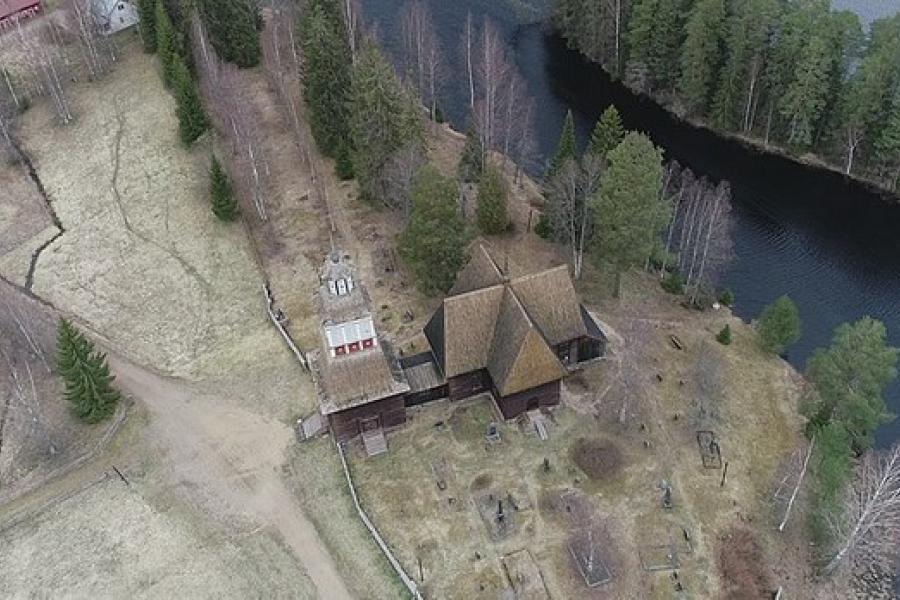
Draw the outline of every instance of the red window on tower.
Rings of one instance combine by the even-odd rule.
[[[360,346],[359,342],[353,342],[348,345],[349,351],[350,353],[356,352],[360,350]]]
[[[347,354],[346,353],[346,348],[345,344],[340,346],[336,346],[334,349],[335,355],[339,356]]]
[[[372,338],[367,338],[369,339],[364,339],[362,342],[362,347],[365,349],[372,348],[374,344]]]

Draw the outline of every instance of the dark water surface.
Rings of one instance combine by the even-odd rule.
[[[467,10],[478,20],[489,14],[506,33],[516,62],[538,104],[536,137],[541,160],[545,160],[556,144],[566,108],[573,109],[579,141],[585,141],[599,113],[612,102],[618,107],[628,128],[645,132],[673,159],[714,180],[728,179],[733,191],[735,224],[734,235],[736,257],[721,283],[735,292],[737,314],[748,320],[756,316],[764,305],[783,294],[789,294],[799,306],[804,328],[802,340],[790,350],[789,360],[801,369],[813,349],[828,344],[835,326],[868,315],[885,322],[892,345],[900,346],[900,205],[890,205],[862,187],[850,183],[837,174],[802,167],[788,160],[763,154],[679,122],[651,101],[637,98],[575,52],[539,24],[521,24],[539,19],[547,2],[532,3],[516,0],[429,0],[432,13],[442,37],[449,65],[442,106],[455,127],[464,128],[468,98],[460,42]],[[376,25],[380,41],[398,56],[400,45],[399,11],[404,0],[365,0],[366,19]],[[843,9],[856,2],[865,20],[900,10],[900,0],[842,0]],[[900,439],[900,419],[880,429],[878,439],[881,446]],[[900,382],[896,382],[886,393],[892,412],[900,412]]]

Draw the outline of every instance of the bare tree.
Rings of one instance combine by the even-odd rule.
[[[240,76],[236,66],[221,60],[208,42],[204,26],[196,13],[193,17],[194,37],[194,51],[204,103],[219,129],[230,143],[233,159],[225,162],[239,197],[250,200],[260,220],[267,221],[265,191],[270,173],[262,142],[263,132],[258,117],[253,111],[253,91],[246,80]]]
[[[62,82],[66,79],[65,73],[61,74],[62,66],[59,59],[59,55],[45,30],[32,24],[25,26],[19,18],[14,23],[19,50],[26,61],[26,67],[30,71],[40,93],[47,95],[51,98],[61,123],[66,124],[72,121],[74,117]]]
[[[562,236],[571,253],[575,279],[581,278],[585,250],[592,229],[591,208],[591,200],[598,186],[603,167],[603,159],[589,154],[581,163],[573,159],[568,159],[550,181],[548,187],[548,216],[552,225],[552,230]]]
[[[84,63],[90,78],[97,78],[108,72],[112,65],[117,59],[117,55],[114,38],[103,33],[103,15],[97,13],[98,9],[92,0],[67,0],[65,5],[73,29],[77,31]],[[56,30],[54,22],[50,20],[52,31]]]
[[[427,4],[421,0],[411,0],[404,8],[401,18],[401,29],[403,33],[404,45],[405,70],[409,83],[417,92],[423,104],[428,108],[432,120],[436,120],[437,100],[444,69],[443,52]]]
[[[663,186],[666,196],[673,205],[673,214],[666,237],[664,262],[672,252],[678,254],[678,266],[684,277],[692,301],[696,301],[702,291],[714,288],[718,276],[732,258],[732,245],[731,232],[732,226],[730,185],[725,181],[713,187],[705,178],[695,179],[690,171],[686,170],[676,177],[674,169],[667,169],[670,173],[666,180],[668,184]]]
[[[849,556],[873,565],[894,558],[900,542],[900,444],[896,444],[886,453],[871,452],[863,459],[858,478],[847,495],[846,509],[842,517],[828,524],[832,534],[838,542],[837,548],[825,568],[825,573],[833,573]]]
[[[475,106],[475,89],[474,76],[473,53],[474,39],[475,35],[473,23],[473,17],[470,10],[467,15],[462,44],[466,58],[466,64],[467,70],[470,101],[470,111],[474,112]]]
[[[502,122],[505,112],[503,105],[503,91],[512,72],[512,67],[507,55],[506,45],[499,30],[491,21],[486,18],[481,30],[480,46],[478,50],[475,68],[478,86],[477,98],[475,104],[475,124],[480,136],[483,148],[487,151],[498,148],[499,136],[503,130]]]

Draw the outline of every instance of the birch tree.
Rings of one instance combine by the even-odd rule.
[[[830,523],[833,538],[837,541],[836,548],[824,569],[825,573],[832,573],[842,564],[852,557],[866,564],[872,564],[895,559],[900,541],[900,444],[896,444],[885,453],[870,452],[863,460],[857,480],[852,486],[846,497],[846,509],[843,515]]]
[[[592,200],[598,189],[604,164],[603,159],[593,154],[589,154],[580,162],[571,157],[565,160],[560,168],[551,178],[547,186],[547,213],[553,230],[558,239],[566,245],[570,254],[575,278],[580,280],[583,270],[584,257],[592,231]]]
[[[444,60],[439,38],[436,32],[428,6],[423,0],[412,0],[405,7],[401,16],[401,27],[404,43],[405,68],[408,79],[418,94],[423,104],[427,107],[432,120],[436,120],[437,106],[437,99],[444,73]]]

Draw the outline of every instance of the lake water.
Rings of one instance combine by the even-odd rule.
[[[515,60],[539,106],[535,135],[542,161],[555,146],[566,109],[573,109],[579,138],[583,143],[600,112],[612,102],[619,108],[627,127],[647,133],[673,159],[712,179],[731,182],[735,208],[735,258],[721,284],[736,293],[736,313],[747,320],[756,316],[764,305],[783,294],[789,294],[799,306],[804,328],[802,340],[790,350],[789,360],[800,369],[814,349],[828,344],[835,326],[869,315],[886,323],[891,344],[900,347],[900,205],[889,205],[862,187],[846,182],[842,176],[805,168],[781,158],[764,155],[676,121],[653,103],[636,97],[566,47],[564,42],[539,24],[549,1],[432,0],[428,1],[454,72],[447,77],[442,107],[455,127],[464,128],[468,101],[459,47],[467,11],[471,11],[477,22],[487,14],[505,31]],[[393,52],[400,50],[399,12],[405,0],[365,0],[366,19],[376,25],[380,41]],[[835,7],[856,9],[864,22],[900,11],[900,0],[835,0]],[[884,445],[900,439],[900,419],[879,430],[878,443]],[[886,392],[892,410],[900,413],[900,381]]]

